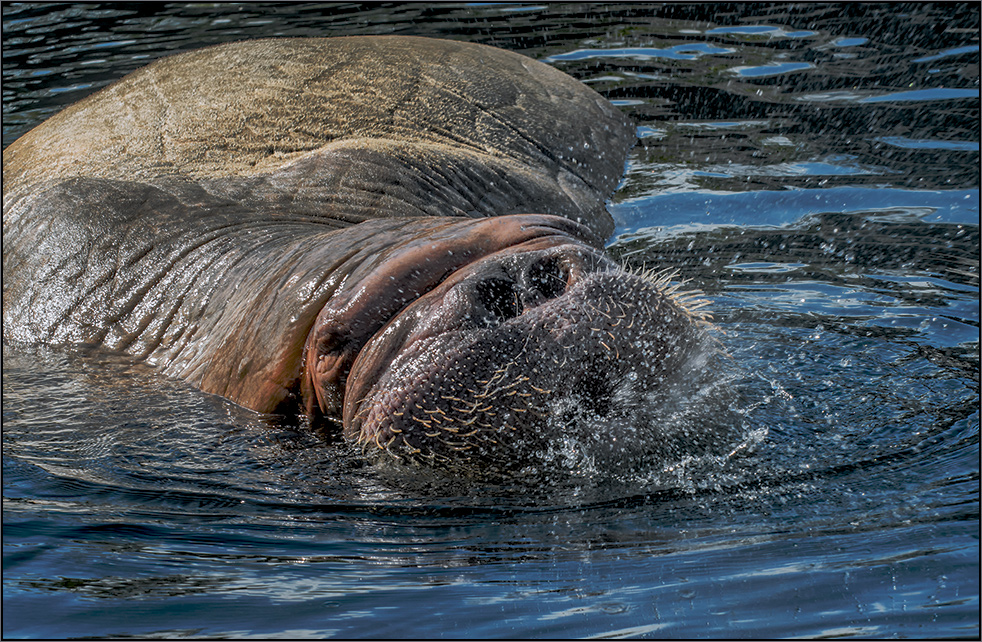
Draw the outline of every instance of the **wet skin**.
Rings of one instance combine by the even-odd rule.
[[[509,52],[473,45],[401,36],[240,42],[161,60],[60,113],[14,143],[4,152],[4,340],[33,344],[88,343],[131,353],[192,384],[262,413],[299,413],[338,422],[345,437],[394,452],[455,459],[465,453],[504,458],[570,431],[613,430],[651,419],[654,406],[710,352],[698,307],[659,280],[623,270],[603,255],[603,241],[613,227],[602,201],[613,189],[634,136],[632,125],[596,93],[556,70]]]

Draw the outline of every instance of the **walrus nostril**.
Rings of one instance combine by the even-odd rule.
[[[478,323],[484,327],[492,327],[517,316],[522,312],[520,300],[514,282],[499,278],[488,278],[479,282],[476,286],[478,300],[484,309],[478,316]]]
[[[566,291],[569,273],[556,257],[550,257],[531,266],[527,273],[527,282],[530,289],[538,290],[544,299],[550,299],[561,295]]]

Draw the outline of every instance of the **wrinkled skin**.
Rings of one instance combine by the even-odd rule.
[[[603,201],[615,186],[634,136],[632,126],[601,97],[566,75],[516,54],[477,45],[402,36],[257,41],[225,45],[160,60],[62,112],[16,141],[4,153],[3,304],[4,340],[30,344],[94,344],[136,355],[174,376],[262,413],[299,413],[340,422],[345,437],[400,454],[457,459],[471,455],[504,460],[565,433],[616,430],[647,421],[711,352],[698,314],[662,282],[624,271],[602,255],[603,241],[613,227]]]

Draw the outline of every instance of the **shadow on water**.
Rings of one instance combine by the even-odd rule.
[[[601,461],[584,442],[568,440],[510,479],[382,461],[295,421],[260,416],[161,376],[128,357],[85,349],[28,349],[3,345],[4,636],[24,637],[108,636],[465,637],[977,637],[979,544],[979,6],[975,3],[482,5],[182,4],[5,4],[3,16],[3,146],[51,114],[159,56],[243,38],[399,33],[469,40],[520,51],[577,77],[619,105],[638,125],[639,139],[610,207],[618,224],[609,252],[632,269],[672,269],[712,301],[714,333],[726,351],[713,372],[721,390],[711,411],[675,417],[685,428],[730,427],[707,451]]]

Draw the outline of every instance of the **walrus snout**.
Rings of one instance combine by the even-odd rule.
[[[455,220],[430,226],[404,236],[395,235],[383,255],[353,260],[358,265],[352,269],[348,280],[355,286],[341,289],[319,312],[304,346],[306,372],[300,384],[307,414],[340,417],[349,370],[365,343],[403,308],[438,285],[450,275],[484,257],[504,250],[525,252],[570,242],[587,247],[600,242],[588,228],[563,218],[545,215],[513,215],[493,219]],[[508,273],[488,274],[485,296],[471,297],[488,303],[481,315],[488,324],[510,312],[506,294],[518,271],[513,265]],[[548,276],[540,265],[528,276],[543,281]],[[538,288],[555,289],[542,283]]]
[[[451,455],[458,461],[465,450],[477,456],[491,452],[516,454],[534,449],[561,434],[589,431],[597,426],[628,426],[649,415],[655,394],[673,385],[709,345],[700,316],[687,309],[685,300],[675,296],[666,281],[627,272],[595,250],[574,242],[543,248],[508,248],[465,267],[402,311],[362,349],[348,376],[344,407],[345,436],[400,454],[420,454],[431,459]]]

